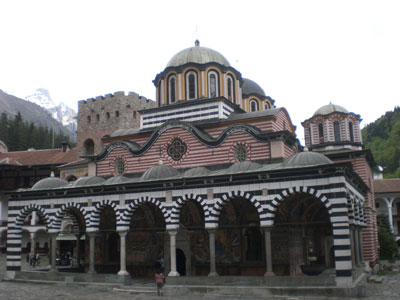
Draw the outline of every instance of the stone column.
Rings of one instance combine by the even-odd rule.
[[[37,211],[32,211],[31,223],[30,225],[34,226],[38,224],[36,224],[37,222],[36,223],[37,215]]]
[[[95,268],[95,239],[96,233],[92,232],[90,233],[88,233],[90,240],[90,252],[89,265],[89,269],[88,273],[93,274],[95,274],[96,273]]]
[[[36,233],[34,232],[30,232],[30,239],[31,245],[30,254],[31,256],[35,254],[35,249],[36,237]]]
[[[118,232],[120,237],[120,270],[118,273],[118,275],[124,276],[129,275],[129,274],[126,269],[126,236],[128,232],[126,231],[121,231],[123,232]]]
[[[50,270],[51,272],[55,272],[56,270],[56,246],[57,242],[56,239],[58,235],[58,233],[50,233],[50,240],[51,238],[50,245],[51,249],[50,250]]]
[[[211,277],[214,276],[218,276],[217,272],[216,271],[216,266],[215,247],[215,234],[216,230],[215,229],[212,229],[208,230],[209,235],[209,239],[210,257],[210,273],[207,275]]]
[[[77,251],[76,255],[77,259],[77,263],[78,267],[82,264],[80,264],[81,256],[81,250],[80,243],[82,234],[80,233],[75,235],[77,239],[77,244],[76,251]]]
[[[273,276],[274,274],[272,268],[272,260],[271,241],[271,228],[263,228],[264,232],[265,240],[265,245],[266,265],[266,274],[265,272],[264,276]]]
[[[168,232],[170,236],[170,253],[171,269],[170,273],[167,275],[173,277],[179,276],[179,274],[176,269],[176,237],[177,231],[173,230],[172,231],[168,231]]]
[[[393,233],[393,222],[392,209],[392,205],[394,198],[384,198],[387,207],[388,219],[390,228],[390,232]]]

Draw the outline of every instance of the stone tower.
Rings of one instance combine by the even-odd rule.
[[[103,149],[103,145],[102,138],[110,136],[114,131],[120,129],[126,129],[139,127],[140,123],[139,111],[141,110],[155,107],[155,102],[132,92],[127,95],[123,92],[116,92],[116,93],[80,101],[78,104],[78,112],[77,145],[79,155],[90,155],[98,153]]]

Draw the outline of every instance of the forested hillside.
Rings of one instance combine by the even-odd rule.
[[[384,178],[389,178],[400,177],[400,107],[395,107],[394,111],[388,112],[383,116],[374,122],[362,129],[363,140],[365,148],[370,149],[378,166],[382,166],[383,170]]]
[[[27,101],[6,93],[0,89],[0,113],[6,113],[10,118],[14,118],[17,114],[19,112],[24,120],[28,122],[32,122],[38,127],[49,128],[53,128],[57,132],[61,130],[65,135],[74,136],[72,132],[71,132],[59,122],[53,118],[51,114],[44,108],[34,103]]]
[[[3,112],[0,117],[0,138],[7,146],[9,151],[24,151],[30,148],[39,149],[51,149],[53,142],[53,134],[52,130],[45,127],[37,126],[32,122],[24,121],[19,111],[14,117],[8,117],[6,113]],[[55,133],[54,134],[54,144],[55,148],[60,148],[61,142],[68,141],[69,143],[69,137],[61,132]]]

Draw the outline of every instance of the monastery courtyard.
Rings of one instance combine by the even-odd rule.
[[[58,299],[59,300],[76,300],[80,299],[89,300],[128,300],[160,299],[156,294],[154,286],[154,293],[136,294],[123,291],[113,291],[112,288],[93,286],[78,286],[74,284],[69,285],[63,284],[53,285],[43,284],[20,283],[3,281],[5,274],[5,267],[6,258],[4,254],[0,254],[0,300],[29,300],[33,299],[38,300]],[[400,299],[400,271],[393,274],[382,276],[383,282],[379,284],[375,283],[367,283],[367,298],[361,298],[367,300],[396,300]],[[185,300],[202,299],[208,300],[215,299],[256,299],[256,296],[215,295],[217,294],[210,295],[195,293],[180,295],[168,293],[168,286],[166,293],[161,299]],[[293,296],[267,296],[259,299],[274,300],[307,300],[326,299],[335,300],[344,299],[334,297],[324,298],[316,296],[309,297],[301,296],[297,297]],[[24,262],[22,265],[23,270],[33,269]],[[153,284],[147,283],[146,289],[153,287]],[[46,264],[46,258],[44,257],[41,264]]]

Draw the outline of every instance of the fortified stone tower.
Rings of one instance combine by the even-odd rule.
[[[103,147],[102,138],[107,137],[115,131],[119,129],[125,129],[139,127],[140,119],[138,111],[155,107],[155,102],[132,92],[127,95],[122,92],[116,92],[116,93],[89,99],[78,102],[78,121],[77,146],[79,155],[91,155],[100,152]]]

